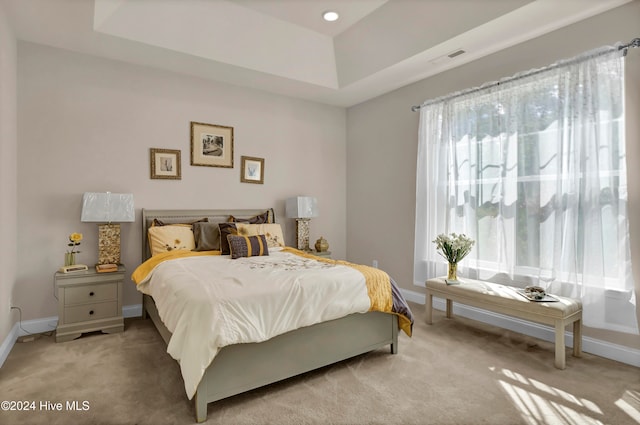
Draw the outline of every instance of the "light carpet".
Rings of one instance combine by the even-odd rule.
[[[214,424],[519,424],[640,424],[640,369],[588,354],[576,359],[568,353],[566,370],[554,369],[554,344],[463,318],[446,319],[441,311],[434,312],[434,325],[424,324],[424,306],[411,303],[416,320],[413,338],[400,334],[399,354],[392,356],[386,348],[208,405],[208,424]],[[32,342],[16,344],[0,371],[0,400],[22,402],[23,411],[0,411],[0,424],[128,424],[191,424],[195,422],[193,403],[186,398],[178,364],[166,354],[164,342],[150,320],[130,319],[125,322],[125,332],[120,334],[89,334],[70,342],[56,344],[53,336],[41,336]],[[46,410],[56,408],[60,402],[62,410]]]

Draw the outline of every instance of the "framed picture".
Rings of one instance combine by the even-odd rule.
[[[172,179],[181,180],[181,151],[177,150],[150,148],[150,179]]]
[[[208,124],[195,122],[191,122],[191,165],[202,166],[233,168],[233,127]]]
[[[242,156],[241,159],[241,182],[249,183],[264,184],[264,159],[252,157]]]

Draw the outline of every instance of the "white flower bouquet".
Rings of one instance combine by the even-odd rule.
[[[438,253],[446,259],[451,264],[456,264],[464,258],[470,252],[472,247],[476,242],[463,234],[450,233],[450,235],[442,234],[438,235],[436,239],[432,242],[436,243]]]

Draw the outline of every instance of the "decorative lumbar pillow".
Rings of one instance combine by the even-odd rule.
[[[265,235],[269,248],[278,247],[284,247],[285,245],[281,225],[276,223],[266,224],[254,224],[236,223],[237,234],[249,236],[256,235]]]
[[[199,251],[220,250],[220,233],[218,223],[202,222],[197,222],[193,224],[193,231],[195,242],[195,251]]]
[[[230,235],[237,235],[236,223],[228,222],[223,222],[218,224],[219,228],[220,240],[220,249],[222,255],[229,255],[230,251],[229,244],[227,236]]]
[[[162,226],[153,226],[148,229],[148,236],[150,248],[152,256],[164,252],[176,250],[193,250],[195,247],[194,235],[190,226],[178,225],[164,225]]]
[[[234,259],[245,257],[260,256],[265,256],[269,255],[267,241],[264,235],[245,236],[235,235],[228,235],[227,237],[230,249],[231,258]]]
[[[273,209],[269,209],[263,213],[247,219],[237,218],[232,215],[228,217],[228,222],[245,223],[253,224],[274,223],[274,214]]]

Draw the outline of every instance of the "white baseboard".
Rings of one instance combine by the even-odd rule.
[[[8,335],[0,346],[0,368],[4,363],[15,343],[18,337],[18,322],[12,328]]]
[[[19,337],[31,334],[37,334],[55,331],[58,321],[57,315],[52,317],[29,320],[15,323],[9,334],[0,346],[0,368],[3,365],[11,350]],[[123,306],[123,317],[127,318],[134,317],[140,317],[142,314],[142,304]]]
[[[453,312],[457,315],[496,326],[551,342],[555,342],[554,329],[547,326],[460,304],[454,303]],[[588,337],[583,337],[583,351],[640,368],[640,350]],[[24,321],[20,324],[16,323],[8,335],[0,346],[0,368],[3,365],[18,337],[32,333],[41,333],[55,330],[58,318],[56,316],[47,318]],[[400,289],[406,300],[420,304],[426,303],[424,294],[410,290]],[[142,316],[142,304],[123,306],[123,315],[126,318]],[[434,308],[443,311],[445,310],[445,300],[434,297]],[[573,345],[573,334],[566,333],[565,337],[568,347]],[[420,317],[414,317],[414,320],[425,320]]]
[[[126,318],[137,317],[141,317],[142,315],[142,304],[137,304],[135,305],[124,306],[123,309],[123,316]]]
[[[473,307],[458,303],[453,303],[453,314],[492,325],[551,342],[555,342],[555,329],[549,326],[535,323]],[[640,367],[640,350],[588,337],[582,336],[582,350],[588,353],[634,366]],[[425,295],[415,291],[400,289],[406,300],[425,305]],[[434,309],[446,311],[446,304],[444,299],[434,297],[433,305]],[[565,338],[567,346],[573,347],[573,334],[567,331]],[[424,320],[424,317],[414,317],[414,320]]]
[[[424,305],[425,303],[425,294],[410,290],[408,290],[400,288],[400,291],[407,301],[410,301],[415,303]]]

